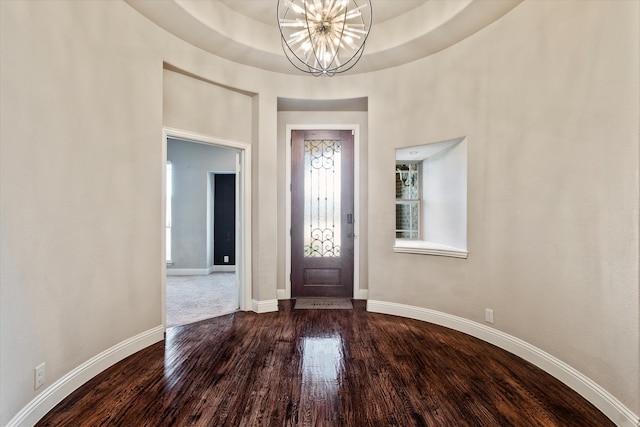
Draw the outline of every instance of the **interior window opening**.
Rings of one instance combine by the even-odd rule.
[[[396,203],[394,252],[409,253],[467,258],[467,137],[396,149],[395,180]]]

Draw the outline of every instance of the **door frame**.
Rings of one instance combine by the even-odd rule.
[[[286,234],[285,241],[285,287],[284,292],[279,292],[278,299],[291,299],[291,236],[290,232],[292,224],[292,206],[291,193],[292,173],[291,169],[292,155],[291,134],[293,130],[352,130],[354,138],[354,240],[353,299],[360,299],[364,296],[360,293],[359,278],[359,269],[360,245],[359,241],[360,231],[360,156],[360,125],[356,124],[286,124],[286,158],[285,162],[286,166],[285,192],[286,196],[286,223],[285,230]]]
[[[166,181],[167,139],[172,138],[203,144],[232,149],[237,152],[236,159],[236,285],[238,289],[238,300],[239,310],[244,311],[252,310],[252,300],[251,241],[252,237],[251,222],[251,144],[243,142],[224,139],[173,128],[163,127],[162,146],[162,187],[161,220],[162,231],[161,248],[161,281],[162,325],[166,328],[166,239],[165,235],[166,221]]]

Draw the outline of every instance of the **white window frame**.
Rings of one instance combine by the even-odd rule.
[[[418,219],[417,224],[416,237],[410,237],[405,239],[412,240],[419,240],[421,237],[421,217],[422,193],[421,176],[422,178],[421,169],[421,162],[415,161],[396,161],[396,174],[401,175],[402,172],[397,168],[398,165],[413,164],[418,165],[416,173],[418,182],[418,197],[414,199],[396,198],[396,207],[399,205],[415,206],[413,207],[418,210]],[[396,237],[398,232],[412,233],[415,230],[411,229],[406,230],[397,228],[397,217],[396,220]],[[402,176],[400,176],[400,180],[402,180]],[[410,170],[408,173],[412,173]]]

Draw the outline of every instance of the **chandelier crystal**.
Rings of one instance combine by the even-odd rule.
[[[278,0],[278,21],[283,49],[288,60],[299,70],[318,76],[325,75],[330,76],[350,70],[361,57],[371,27],[372,13],[370,0],[300,0]]]

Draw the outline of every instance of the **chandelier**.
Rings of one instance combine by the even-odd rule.
[[[362,55],[367,37],[371,28],[372,13],[370,0],[309,0],[278,0],[278,21],[283,49],[288,60],[298,69],[316,76],[326,75],[330,76],[350,70],[358,61]]]

